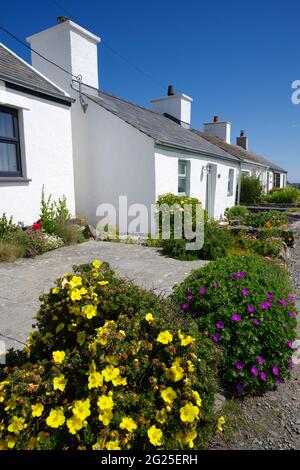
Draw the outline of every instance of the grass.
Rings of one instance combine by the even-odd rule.
[[[23,257],[25,253],[24,254],[25,249],[21,246],[15,245],[11,243],[3,241],[0,241],[0,261],[12,262],[19,258]]]

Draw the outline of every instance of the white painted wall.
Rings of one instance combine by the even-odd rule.
[[[0,216],[4,211],[8,215],[13,215],[15,222],[21,221],[26,224],[30,224],[37,220],[39,215],[42,185],[44,184],[46,193],[51,194],[56,199],[66,194],[69,209],[73,215],[75,211],[71,129],[70,108],[62,105],[19,92],[2,88],[0,95],[0,104],[19,110],[19,120],[23,174],[32,181],[27,183],[11,182],[11,183],[0,181]]]
[[[190,162],[190,196],[198,198],[202,202],[204,209],[206,204],[206,174],[204,168],[207,164],[212,163],[217,165],[217,174],[221,176],[216,178],[215,211],[215,218],[220,219],[224,214],[225,209],[235,205],[237,178],[237,172],[239,167],[239,163],[229,162],[219,159],[213,159],[203,156],[203,157],[193,154],[182,152],[171,151],[157,146],[155,154],[156,190],[156,199],[160,195],[170,192],[178,195],[178,160],[185,159]],[[229,168],[235,169],[234,186],[233,196],[227,196],[228,178]]]
[[[241,166],[242,171],[246,171],[250,172],[250,175],[254,177],[259,178],[263,186],[264,192],[267,193],[268,189],[268,171],[267,167],[256,165],[252,163],[242,162],[242,168]]]
[[[227,121],[220,121],[209,123],[204,123],[204,132],[209,135],[217,137],[229,144],[231,143],[231,123]]]
[[[179,94],[177,95],[165,96],[151,100],[153,110],[161,114],[165,114],[166,113],[174,117],[180,121],[188,127],[190,126],[191,120],[191,104],[193,100],[192,98],[184,94]]]

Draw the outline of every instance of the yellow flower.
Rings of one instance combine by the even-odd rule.
[[[15,445],[17,439],[16,437],[12,435],[8,435],[5,439],[7,444],[7,446],[9,449],[13,449]]]
[[[130,417],[123,417],[121,422],[119,426],[121,430],[122,429],[126,429],[129,432],[131,432],[136,429],[137,429],[137,425],[134,420]]]
[[[70,297],[72,301],[78,301],[82,299],[82,296],[79,289],[76,289],[70,292]]]
[[[52,288],[52,292],[51,290],[52,294],[58,294],[59,292],[59,288]]]
[[[160,333],[157,338],[157,342],[159,342],[163,344],[167,344],[173,341],[173,335],[167,330],[165,331]]]
[[[117,378],[120,374],[120,373],[119,369],[114,367],[110,365],[111,366],[107,366],[102,372],[105,382],[108,382],[113,380]]]
[[[55,363],[59,363],[59,364],[63,362],[65,358],[65,354],[66,355],[64,351],[54,351],[52,354],[53,358]]]
[[[104,395],[101,395],[98,400],[97,403],[97,404],[101,411],[102,410],[112,410],[114,406],[114,403],[112,397]]]
[[[198,392],[196,391],[192,391],[193,398],[195,399],[196,405],[198,405],[200,408],[202,404],[202,401]]]
[[[193,364],[189,359],[187,362],[188,368],[188,372],[192,372],[190,373],[194,372],[195,368]]]
[[[150,429],[147,432],[148,437],[151,444],[155,446],[161,446],[161,442],[163,435],[162,431],[154,425],[152,425]]]
[[[104,281],[100,281],[97,283],[101,286],[104,286],[109,284],[109,281],[108,281],[102,280]]]
[[[113,386],[119,386],[123,385],[123,386],[127,385],[127,381],[126,377],[123,377],[119,376],[112,380],[112,381]]]
[[[176,434],[176,438],[181,444],[185,444],[189,446],[189,448],[194,448],[194,440],[197,436],[197,434],[196,430],[191,430],[191,431],[186,434],[186,435],[181,431]]]
[[[178,363],[174,362],[173,361],[173,366],[168,369],[166,369],[165,374],[167,378],[175,382],[181,381],[184,375],[184,370]]]
[[[193,343],[196,340],[191,336],[186,336],[181,333],[181,330],[178,330],[178,337],[181,341],[181,345],[184,346],[188,346],[188,345]]]
[[[67,380],[63,374],[61,374],[61,375],[54,378],[53,381],[53,386],[54,390],[57,390],[64,391],[67,383]]]
[[[13,416],[7,429],[8,429],[8,431],[17,435],[24,429],[27,427],[24,423],[25,423],[25,419],[23,418],[19,418],[15,416]]]
[[[72,416],[72,417],[68,419],[66,423],[70,433],[74,435],[84,427],[84,424],[82,420],[75,415]]]
[[[106,449],[109,450],[121,450],[121,448],[119,446],[119,440],[117,439],[113,441],[110,441],[106,442]]]
[[[92,266],[97,269],[99,269],[101,265],[101,264],[100,260],[97,259],[92,262]]]
[[[83,314],[87,319],[92,319],[95,315],[96,317],[97,312],[97,308],[96,306],[89,304],[91,305],[87,305],[81,308],[83,309],[81,310]]]
[[[44,410],[44,406],[42,404],[38,403],[36,404],[31,406],[31,410],[33,418],[34,417],[40,417],[42,414]]]
[[[104,426],[108,426],[109,425],[111,420],[113,416],[113,414],[111,410],[106,410],[101,413],[100,412],[98,419],[102,422]]]
[[[46,420],[46,424],[50,427],[54,428],[58,428],[64,424],[65,422],[65,418],[63,410],[61,408],[59,409],[52,409],[49,415]]]
[[[191,403],[189,403],[184,406],[185,407],[180,408],[180,417],[183,422],[187,422],[191,423],[198,417],[199,413],[199,408]]]
[[[149,323],[153,322],[154,321],[154,317],[153,317],[152,313],[147,313],[145,317],[145,320]]]
[[[166,403],[171,405],[176,398],[177,397],[177,393],[170,387],[169,387],[161,392],[161,396]]]
[[[167,418],[167,413],[165,408],[162,409],[157,411],[155,418],[157,422],[161,423],[159,424],[164,424],[166,422]]]
[[[218,419],[218,423],[217,426],[219,431],[222,432],[223,430],[223,425],[225,424],[225,420],[224,416],[222,416]]]
[[[1,382],[0,383],[0,391],[3,391],[7,385],[9,385],[10,382],[6,380]]]
[[[90,400],[88,399],[84,400],[79,400],[75,401],[74,405],[72,409],[74,415],[82,421],[84,421],[87,417],[91,415],[90,406]]]
[[[103,378],[102,374],[96,371],[90,374],[88,380],[88,388],[90,389],[103,386]]]
[[[69,282],[69,285],[71,289],[73,289],[82,285],[82,278],[79,276],[73,276]]]

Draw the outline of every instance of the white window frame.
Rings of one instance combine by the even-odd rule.
[[[230,168],[228,172],[228,179],[227,192],[227,196],[229,197],[233,196],[234,192],[234,188],[235,170],[232,168]]]
[[[248,176],[251,176],[251,171],[249,170],[244,169],[244,171],[242,168],[241,174],[242,178],[244,176],[250,177]]]
[[[182,195],[189,196],[190,194],[190,162],[189,160],[179,159],[178,162],[178,195]],[[179,184],[180,180],[186,180],[186,192],[179,192]],[[185,165],[185,173],[179,173],[179,169],[180,165]]]

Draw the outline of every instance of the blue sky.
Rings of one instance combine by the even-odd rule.
[[[177,91],[190,95],[194,100],[192,110],[192,125],[199,129],[215,115],[232,123],[232,143],[242,128],[249,137],[250,148],[288,169],[290,181],[300,181],[300,105],[293,105],[291,101],[291,83],[300,78],[299,42],[300,38],[299,18],[300,14],[300,3],[295,0],[277,2],[252,0],[243,2],[235,0],[209,2],[197,0],[187,2],[171,0],[131,1],[117,0],[106,1],[98,0],[38,0],[18,1],[1,3],[1,24],[22,39],[55,24],[57,16],[71,13],[73,20],[102,37],[104,41],[99,48],[100,87],[106,91],[145,106],[149,108],[151,98],[165,94],[167,85],[172,83]],[[29,61],[29,51],[0,31],[0,41]],[[137,69],[145,71],[148,75],[141,73]],[[112,52],[110,48],[114,49],[119,55]]]

